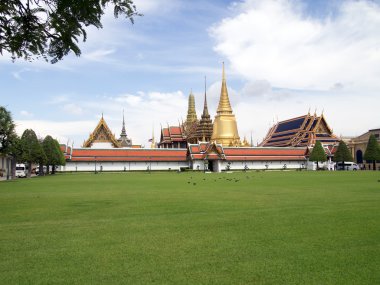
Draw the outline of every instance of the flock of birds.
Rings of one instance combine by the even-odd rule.
[[[224,176],[216,178],[208,179],[207,180],[214,180],[214,182],[218,182],[216,181],[220,180],[223,182],[223,181],[234,182],[236,183],[240,181],[242,179],[234,178],[229,178]],[[188,179],[187,183],[192,185],[195,186],[197,185],[197,180],[196,182],[195,177],[193,181],[193,176],[190,176]],[[244,178],[248,179],[252,179],[255,177],[253,176],[247,176]],[[202,178],[203,181],[206,181],[206,179],[206,178]]]

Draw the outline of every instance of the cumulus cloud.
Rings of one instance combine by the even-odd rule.
[[[343,1],[334,16],[328,16],[323,19],[308,17],[298,1],[274,0],[263,1],[255,0],[247,0],[234,6],[235,16],[225,19],[212,27],[210,33],[216,41],[215,50],[227,58],[231,63],[232,67],[249,81],[260,80],[268,80],[272,85],[283,88],[324,90],[328,90],[339,85],[351,90],[371,90],[380,88],[379,76],[380,72],[380,6],[373,1]]]
[[[20,113],[21,116],[28,117],[33,117],[34,115],[34,114],[25,110],[21,110]]]

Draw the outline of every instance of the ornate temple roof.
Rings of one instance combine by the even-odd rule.
[[[308,150],[306,147],[248,147],[225,147],[220,144],[210,143],[201,143],[197,144],[193,144],[189,145],[189,155],[192,160],[206,160],[221,159],[229,161],[290,161],[305,160],[305,156]]]
[[[161,129],[161,133],[160,144],[178,142],[184,142],[187,140],[186,139],[183,128],[180,126],[168,126],[167,128],[163,128]]]
[[[291,146],[313,146],[317,140],[321,141],[322,145],[333,145],[339,142],[339,138],[335,135],[334,135],[332,130],[327,123],[324,115],[318,116],[316,114],[312,115],[309,113],[306,115],[294,118],[279,122],[272,126],[260,146],[278,146],[282,147]]]
[[[102,116],[98,124],[92,133],[90,134],[88,139],[84,142],[83,147],[87,148],[92,146],[94,142],[95,143],[97,142],[104,143],[111,143],[113,147],[117,148],[121,148],[121,144],[119,142],[112,133],[105,121],[102,113]]]

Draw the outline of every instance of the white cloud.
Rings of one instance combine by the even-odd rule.
[[[236,16],[225,19],[210,29],[210,33],[216,40],[215,50],[227,58],[235,70],[250,81],[259,80],[267,80],[274,86],[286,88],[315,89],[328,90],[338,84],[350,90],[367,90],[371,91],[380,89],[380,35],[379,31],[380,23],[380,6],[372,1],[343,1],[338,9],[338,13],[333,17],[322,19],[307,17],[298,1],[274,0],[263,1],[255,0],[247,0],[235,5]]]
[[[62,109],[69,114],[74,115],[81,115],[85,112],[84,111],[81,107],[76,104],[72,103],[67,104],[63,105]]]

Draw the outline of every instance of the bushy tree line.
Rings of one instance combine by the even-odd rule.
[[[26,129],[23,133],[21,137],[17,136],[15,129],[15,125],[12,119],[11,113],[1,106],[0,107],[0,154],[12,156],[12,177],[15,177],[15,171],[16,163],[27,163],[29,167],[27,176],[30,177],[32,169],[32,164],[39,164],[40,175],[44,174],[43,167],[45,165],[48,172],[50,165],[52,168],[52,173],[55,174],[55,166],[65,164],[65,159],[58,142],[50,136],[46,136],[43,140],[39,140],[32,129]]]

